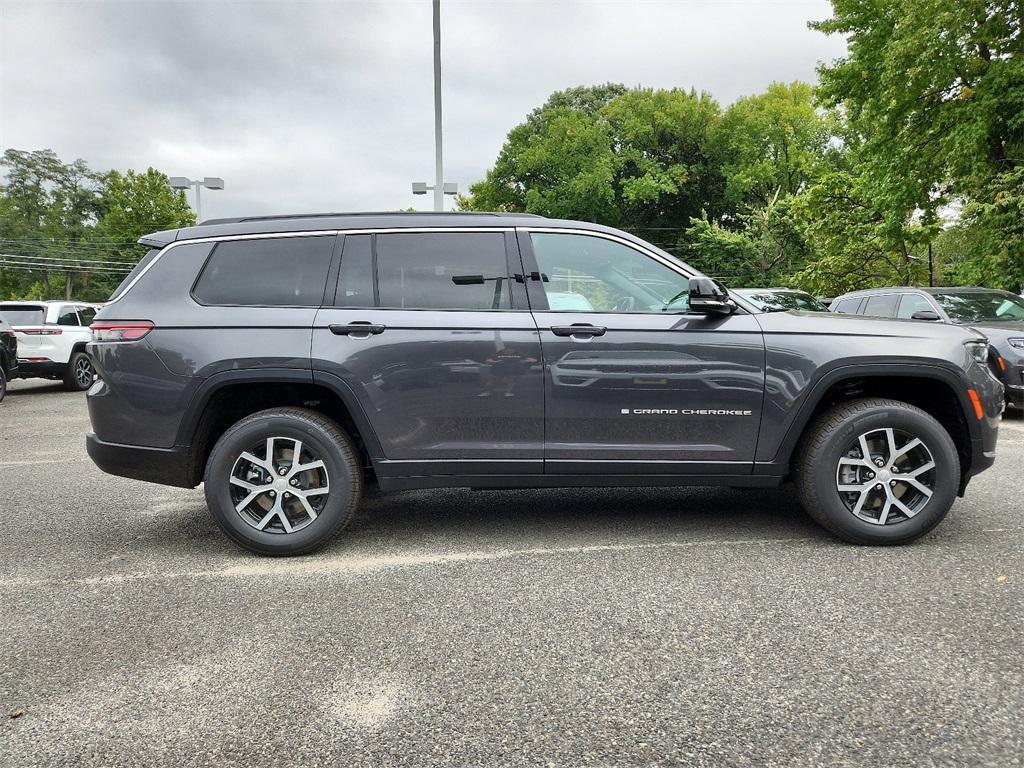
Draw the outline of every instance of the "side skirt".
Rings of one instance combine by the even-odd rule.
[[[638,474],[616,475],[523,474],[519,475],[426,475],[377,478],[380,489],[386,491],[439,488],[456,488],[489,489],[599,487],[685,486],[773,487],[782,483],[783,478],[779,476],[753,475],[642,475]]]

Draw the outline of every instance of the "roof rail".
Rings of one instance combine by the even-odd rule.
[[[422,211],[386,211],[384,212],[343,212],[275,215],[222,218],[205,220],[196,224],[199,226],[281,220],[343,217],[418,216],[448,216],[515,217],[540,218],[546,218],[536,214],[507,212],[449,211],[444,212]]]

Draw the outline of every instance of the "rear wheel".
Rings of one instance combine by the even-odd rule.
[[[796,458],[794,470],[797,491],[803,507],[814,520],[839,537],[858,544],[898,544],[911,541],[931,530],[945,517],[955,499],[960,477],[959,459],[951,436],[930,414],[904,402],[881,399],[864,399],[842,403],[824,414],[810,426]]]
[[[250,551],[271,555],[302,555],[321,547],[353,518],[362,487],[361,465],[351,440],[335,422],[314,411],[298,408],[282,408],[262,411],[246,417],[228,429],[218,441],[208,459],[204,481],[208,507],[221,528],[234,541]]]
[[[7,387],[8,380],[4,369],[2,360],[0,360],[0,401],[3,401],[6,395]]]
[[[90,388],[95,378],[95,372],[89,356],[83,351],[76,351],[71,356],[63,379],[65,388],[71,391],[84,391]]]

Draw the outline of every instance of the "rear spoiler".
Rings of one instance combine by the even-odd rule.
[[[152,248],[161,249],[177,239],[178,230],[168,230],[151,233],[140,237],[137,242],[142,245]]]

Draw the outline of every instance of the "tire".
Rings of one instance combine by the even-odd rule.
[[[352,441],[335,422],[315,411],[301,408],[277,408],[257,412],[232,425],[216,443],[207,461],[204,479],[206,499],[212,515],[225,534],[238,545],[254,553],[276,556],[302,555],[320,548],[352,520],[362,491],[362,467]],[[296,467],[310,466],[322,461],[322,466],[296,472]],[[295,449],[300,442],[299,457],[296,463]]]
[[[6,396],[8,379],[1,360],[0,362],[0,402],[2,402]]]
[[[798,449],[793,468],[798,498],[810,517],[831,533],[849,542],[866,545],[893,545],[906,543],[923,536],[942,521],[955,500],[961,471],[957,450],[947,430],[927,412],[901,401],[872,398],[845,402],[824,413],[810,425]],[[863,456],[866,444],[869,456]]]
[[[63,379],[65,390],[78,392],[88,390],[91,386],[95,379],[95,371],[90,358],[84,351],[79,350],[72,353]]]

